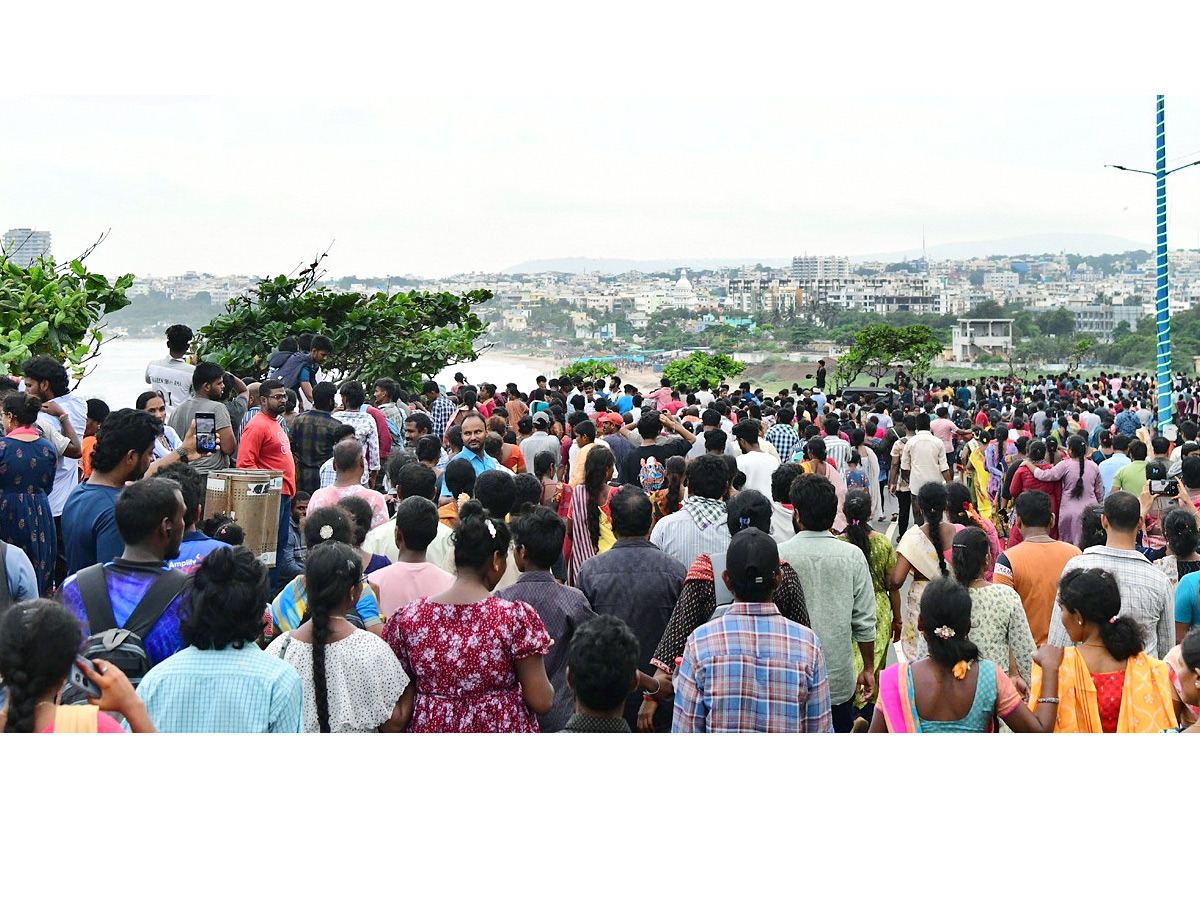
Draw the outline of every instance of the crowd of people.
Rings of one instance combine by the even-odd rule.
[[[330,380],[334,343],[321,334],[289,337],[269,354],[266,378],[248,381],[189,355],[192,331],[176,324],[131,408],[111,409],[72,390],[62,361],[37,356],[0,384],[4,433],[0,440],[0,711],[4,731],[207,732],[1156,732],[1200,731],[1200,418],[1192,386],[1182,375],[1173,386],[1176,423],[1159,427],[1153,378],[1113,375],[917,382],[899,366],[889,387],[867,403],[828,394],[823,362],[809,384],[770,393],[749,383],[632,385],[618,378],[539,377],[534,385],[426,381],[414,392],[404,378]],[[205,512],[208,478],[228,468],[279,471],[283,487],[271,566],[249,548],[239,522]]]

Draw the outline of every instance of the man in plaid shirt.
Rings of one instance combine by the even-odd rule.
[[[794,418],[794,410],[789,406],[783,406],[776,415],[776,422],[766,431],[765,439],[775,447],[782,462],[790,462],[793,454],[800,439],[793,422]]]
[[[688,638],[678,673],[672,732],[833,732],[833,724],[829,689],[823,652],[815,632],[783,617],[771,598],[780,582],[780,561],[775,540],[755,527],[740,531],[730,543],[722,579],[735,597],[726,614],[700,627]]]
[[[432,426],[432,433],[442,441],[447,427],[456,410],[456,405],[450,400],[441,394],[439,386],[435,381],[429,380],[424,383],[423,392],[429,403],[429,413]]]

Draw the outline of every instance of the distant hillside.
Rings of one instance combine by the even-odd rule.
[[[502,270],[503,274],[528,274],[550,272],[577,274],[596,272],[606,275],[617,275],[632,271],[647,273],[673,271],[682,267],[691,270],[710,270],[746,266],[762,265],[776,268],[790,266],[792,259],[712,259],[684,258],[649,260],[573,257],[565,258],[530,260]]]
[[[927,247],[926,253],[931,260],[951,260],[1000,255],[1034,255],[1063,252],[1083,256],[1120,253],[1136,250],[1153,250],[1153,245],[1110,235],[1084,234],[1040,234],[1018,237],[979,241],[945,243]],[[875,261],[889,263],[921,258],[922,252],[920,247],[908,250],[850,256],[852,262]]]

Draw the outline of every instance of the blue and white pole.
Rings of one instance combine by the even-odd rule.
[[[1156,223],[1157,233],[1156,292],[1158,424],[1159,428],[1173,421],[1171,351],[1166,206],[1165,104],[1163,95],[1157,95],[1156,160]]]

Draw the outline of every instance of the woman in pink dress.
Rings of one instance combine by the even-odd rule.
[[[1069,456],[1049,469],[1041,471],[1028,459],[1023,466],[1040,482],[1061,482],[1061,495],[1058,519],[1060,539],[1066,543],[1078,544],[1082,529],[1082,515],[1089,505],[1104,502],[1103,484],[1097,464],[1087,457],[1088,451],[1087,442],[1080,435],[1072,435],[1067,442]]]
[[[537,612],[526,602],[502,600],[492,594],[505,571],[511,536],[502,520],[487,518],[480,503],[471,500],[459,510],[461,524],[453,540],[457,579],[447,592],[403,606],[388,622],[383,635],[416,685],[416,697],[409,732],[539,732],[536,715],[549,713],[555,692],[546,674],[543,658],[552,643]]]

